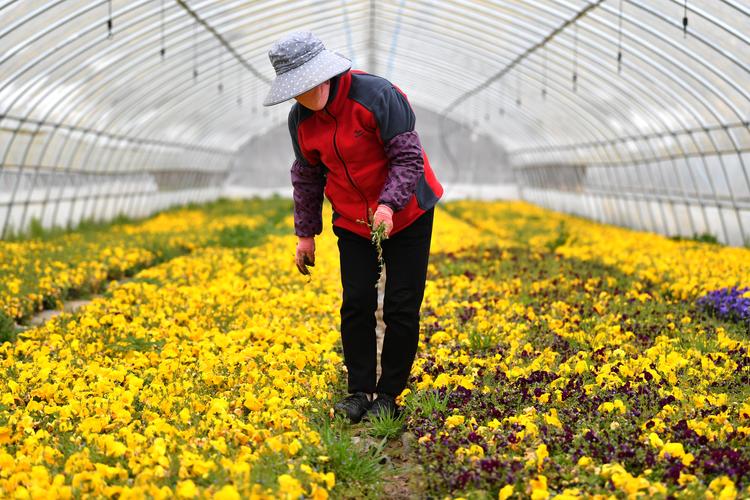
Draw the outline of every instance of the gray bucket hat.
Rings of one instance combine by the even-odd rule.
[[[287,35],[273,44],[268,53],[269,58],[276,72],[276,76],[263,103],[264,107],[281,103],[310,90],[329,79],[351,68],[351,61],[343,56],[325,49],[323,42],[310,32],[295,32]]]

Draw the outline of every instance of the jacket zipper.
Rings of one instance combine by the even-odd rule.
[[[368,209],[369,211],[369,203],[366,196],[364,194],[355,183],[352,178],[344,160],[338,149],[336,139],[336,134],[338,126],[337,120],[333,114],[332,115],[326,106],[325,111],[334,120],[335,128],[334,127],[333,143],[334,149],[338,158],[342,165],[346,174],[348,181],[360,196],[365,204],[365,214],[364,221],[369,225],[370,223]]]

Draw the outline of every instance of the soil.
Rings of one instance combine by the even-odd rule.
[[[389,463],[383,478],[383,496],[391,500],[413,499],[424,498],[425,483],[424,478],[424,472],[420,464],[414,463],[413,451],[408,443],[413,441],[411,433],[404,433],[400,439],[393,440],[388,443],[385,452],[389,458]]]
[[[423,467],[415,461],[414,449],[415,441],[414,435],[405,431],[400,437],[388,440],[382,453],[384,457],[382,479],[382,497],[391,500],[416,499],[424,498],[424,493],[426,486]],[[358,435],[353,438],[355,444],[365,450],[379,446],[383,439],[373,437],[368,434],[368,428],[363,425],[356,431]]]
[[[37,327],[42,325],[56,316],[64,312],[74,312],[91,302],[92,299],[80,300],[72,300],[64,303],[64,306],[62,310],[50,309],[42,311],[33,316],[29,322],[30,327]]]

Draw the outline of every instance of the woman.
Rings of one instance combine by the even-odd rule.
[[[333,230],[338,238],[343,294],[341,310],[341,333],[345,364],[348,370],[348,395],[333,406],[336,411],[349,417],[352,422],[386,413],[398,415],[396,399],[406,386],[417,349],[419,334],[419,312],[424,292],[435,204],[444,191],[434,175],[414,129],[415,117],[406,97],[399,89],[383,78],[351,69],[351,61],[326,49],[321,41],[310,32],[297,32],[286,36],[272,46],[268,55],[277,75],[263,104],[269,106],[295,98],[288,120],[295,157],[291,170],[293,188],[295,233],[298,237],[296,264],[301,273],[308,274],[307,265],[314,265],[315,255],[314,237],[322,231],[322,202],[324,193],[333,206]],[[381,377],[376,381],[376,319],[379,266],[376,249],[371,240],[371,229],[383,225],[387,238],[382,244],[384,264],[387,271],[383,315],[386,327],[381,358]]]

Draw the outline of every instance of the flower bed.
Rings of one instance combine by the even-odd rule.
[[[750,496],[750,336],[745,325],[708,314],[694,300],[707,289],[750,282],[750,251],[675,240],[603,226],[521,204],[461,202],[450,207],[452,213],[476,222],[483,232],[497,235],[499,243],[452,254],[435,254],[432,259],[433,279],[428,288],[423,311],[424,339],[412,378],[414,392],[402,397],[410,408],[406,427],[416,434],[430,494],[506,498],[512,494],[538,498],[592,495],[713,497],[732,498],[739,493]]]
[[[329,398],[342,364],[333,346],[338,338],[336,280],[321,280],[308,284],[289,271],[294,238],[270,236],[267,243],[252,249],[206,248],[139,272],[131,282],[115,285],[75,315],[62,314],[40,328],[29,330],[14,343],[0,345],[0,497],[11,494],[39,497],[81,495],[170,498],[174,495],[190,498],[201,492],[225,498],[276,493],[296,499],[302,491],[314,498],[325,498],[336,477],[315,464],[326,462],[320,436],[304,417]],[[335,272],[336,254],[330,240],[320,243],[319,268]]]
[[[730,287],[712,291],[698,299],[697,304],[709,313],[713,314],[719,318],[746,324],[750,329],[750,287],[741,288],[735,287]]]
[[[227,239],[250,232],[260,233],[257,226],[276,223],[280,216],[290,211],[290,203],[285,200],[268,201],[256,200],[249,202],[222,201],[200,209],[180,209],[162,213],[144,221],[109,225],[42,238],[14,241],[0,241],[0,314],[19,321],[25,321],[34,313],[43,309],[59,307],[64,300],[102,291],[109,280],[131,275],[141,269],[200,247],[225,243]]]
[[[460,202],[437,211],[422,319],[423,336],[409,388],[399,399],[406,405],[405,427],[415,441],[403,454],[422,480],[413,482],[412,497],[571,498],[579,496],[718,498],[750,497],[750,338],[746,324],[722,313],[725,294],[740,305],[739,292],[718,293],[718,299],[698,299],[708,292],[750,283],[750,251],[679,241],[599,225],[518,203]],[[340,278],[335,238],[327,227],[316,241],[317,257],[311,282],[296,273],[291,219],[288,212],[275,228],[286,236],[268,235],[264,225],[238,230],[236,225],[189,253],[138,271],[130,282],[109,284],[105,293],[75,314],[64,314],[0,347],[0,497],[104,496],[169,498],[308,497],[314,498],[378,496],[378,484],[398,475],[376,455],[363,452],[340,421],[329,418],[332,403],[342,392],[345,378],[339,343]],[[184,238],[197,242],[212,222],[208,218],[185,227]]]

